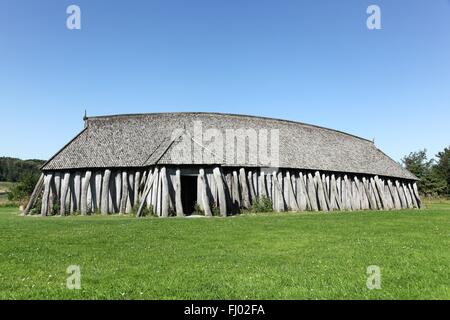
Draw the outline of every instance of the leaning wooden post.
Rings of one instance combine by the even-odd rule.
[[[232,198],[234,206],[238,209],[237,210],[238,212],[241,206],[240,196],[239,187],[239,181],[238,176],[236,171],[233,171],[232,174]]]
[[[74,203],[74,211],[80,211],[81,197],[81,174],[80,172],[76,172],[74,176],[74,195],[75,199],[73,199]]]
[[[200,169],[199,172],[200,181],[201,185],[201,196],[202,204],[205,215],[206,216],[212,216],[212,213],[210,208],[209,199],[208,199],[206,187],[207,187],[206,182],[205,174],[203,169]]]
[[[102,191],[101,193],[102,185],[102,173],[100,172],[96,172],[95,177],[95,197],[96,202],[95,206],[97,211],[100,211],[101,205],[101,199]]]
[[[300,211],[304,211],[311,208],[310,207],[309,200],[307,195],[306,186],[305,186],[302,172],[300,172],[297,181],[297,201]]]
[[[324,211],[328,211],[327,203],[326,202],[325,197],[325,193],[320,173],[317,170],[315,173],[315,182],[317,187],[317,191],[320,209],[320,210]]]
[[[176,171],[175,178],[175,203],[176,213],[178,217],[183,217],[184,215],[184,213],[182,204],[181,191],[182,193],[181,186],[181,172],[178,168]]]
[[[120,212],[121,207],[122,191],[122,173],[119,171],[117,171],[114,176],[115,184],[115,198],[114,196],[115,202],[115,208],[116,212]]]
[[[52,175],[53,174],[49,173],[45,175],[44,182],[44,192],[42,198],[41,215],[43,216],[47,216],[49,207],[48,209],[50,190],[50,184],[52,179]]]
[[[342,205],[338,195],[337,184],[336,179],[334,174],[331,175],[330,188],[331,190],[330,195],[332,207],[331,206],[330,210],[340,210],[342,209]]]
[[[374,178],[376,189],[377,191],[378,189],[378,193],[381,203],[382,207],[384,210],[388,210],[389,209],[387,203],[387,201],[385,197],[384,182],[383,185],[378,176],[375,176]]]
[[[165,167],[162,167],[160,173],[161,173],[162,187],[162,191],[161,189],[162,194],[161,207],[161,216],[164,217],[168,217],[169,215],[169,197],[168,182],[167,178],[166,169]]]
[[[129,192],[128,185],[128,175],[127,171],[124,170],[122,173],[122,189],[121,202],[120,206],[119,211],[121,214],[126,213],[126,210],[128,198],[128,190]]]
[[[61,188],[60,208],[60,215],[63,216],[65,215],[66,211],[66,201],[67,195],[69,190],[70,174],[69,172],[66,172],[64,175]],[[69,208],[67,208],[67,209],[71,209]]]
[[[39,178],[33,191],[29,201],[24,211],[23,210],[23,215],[27,215],[31,209],[32,208],[33,208],[42,190],[44,183],[44,174],[42,173]]]
[[[156,212],[157,206],[158,187],[159,177],[159,168],[155,168],[153,175],[154,179],[153,180],[152,192],[151,199],[151,205],[155,214],[157,214],[157,210]]]
[[[247,179],[249,184],[250,200],[251,205],[255,201],[257,192],[254,187],[253,179],[253,175],[252,171],[248,171],[247,175]]]
[[[217,167],[213,169],[213,172],[218,192],[219,204],[221,216],[226,217],[227,215],[227,203],[226,199],[225,188],[221,173],[220,168]]]
[[[299,207],[297,201],[296,196],[293,189],[292,180],[289,171],[287,171],[286,174],[287,179],[286,179],[290,202],[289,204],[292,210],[297,211],[299,211]]]
[[[239,171],[239,179],[241,188],[242,198],[242,203],[243,207],[247,209],[250,208],[249,192],[249,188],[247,183],[247,179],[245,173],[245,169],[243,168],[242,167]]]
[[[109,190],[109,182],[111,174],[111,172],[109,169],[105,169],[102,183],[101,198],[101,213],[104,215],[108,214],[108,210]]]
[[[128,175],[128,189],[127,193],[128,195],[127,199],[125,212],[128,214],[131,213],[134,203],[134,198],[133,200],[134,194],[133,190],[134,186],[134,173],[132,172],[131,171]]]
[[[262,197],[269,197],[267,196],[266,185],[265,176],[264,172],[261,171],[259,178],[260,182],[259,183],[259,196]]]
[[[415,195],[417,202],[419,210],[422,206],[422,204],[419,192],[418,191],[417,184],[415,181],[412,186],[414,195]]]
[[[155,174],[151,175],[150,180],[149,178],[144,189],[144,191],[140,201],[140,204],[136,214],[137,217],[141,217],[142,215],[142,211],[145,204],[147,198],[150,192],[153,188],[154,181],[157,176],[156,172],[158,172],[155,169]]]
[[[88,188],[90,183],[91,175],[92,174],[90,170],[86,171],[84,179],[82,181],[81,201],[81,203],[80,210],[82,215],[86,215],[87,213],[87,196]]]
[[[319,210],[318,205],[318,195],[316,190],[316,186],[314,182],[314,178],[311,173],[308,173],[307,178],[307,189],[308,197],[310,201],[311,209],[313,211],[317,211]]]
[[[136,171],[134,181],[134,186],[133,191],[134,189],[134,194],[133,196],[134,202],[133,204],[134,206],[139,203],[139,192],[141,176],[141,172],[140,171]]]

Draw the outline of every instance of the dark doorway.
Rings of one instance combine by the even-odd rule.
[[[183,209],[185,215],[192,215],[195,210],[195,204],[197,200],[197,176],[181,176],[181,194]]]

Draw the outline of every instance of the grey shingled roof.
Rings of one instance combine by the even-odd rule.
[[[291,121],[251,116],[211,113],[158,113],[151,114],[126,115],[91,117],[86,119],[85,129],[45,164],[42,170],[56,170],[90,168],[123,167],[143,167],[158,163],[171,164],[188,164],[193,162],[176,160],[170,150],[179,142],[180,138],[174,140],[173,133],[175,129],[184,129],[192,134],[193,121],[202,121],[203,131],[213,127],[223,132],[227,129],[279,129],[279,167],[340,172],[371,174],[411,179],[417,178],[378,149],[371,141],[335,130]],[[215,159],[217,163],[227,166],[247,166],[249,163],[227,163],[226,159]]]

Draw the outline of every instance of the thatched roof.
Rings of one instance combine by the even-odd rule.
[[[210,128],[219,129],[223,134],[228,129],[254,129],[258,132],[262,129],[279,129],[279,167],[301,169],[370,174],[395,177],[415,180],[417,178],[382,152],[369,140],[334,130],[297,122],[250,116],[212,113],[160,113],[156,114],[123,115],[86,118],[85,129],[63,148],[43,166],[43,170],[55,170],[88,168],[141,167],[162,163],[169,164],[193,164],[195,162],[177,159],[170,150],[180,143],[181,137],[174,140],[173,133],[176,129],[186,130],[196,143],[192,128],[195,121],[202,121],[203,132]],[[219,163],[225,166],[249,166],[248,162],[242,163],[231,162],[224,157],[221,159],[214,159],[214,163]],[[215,143],[202,146],[208,151]]]

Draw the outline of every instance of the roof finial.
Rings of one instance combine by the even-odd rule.
[[[83,120],[86,121],[88,119],[87,114],[87,110],[85,109]]]

